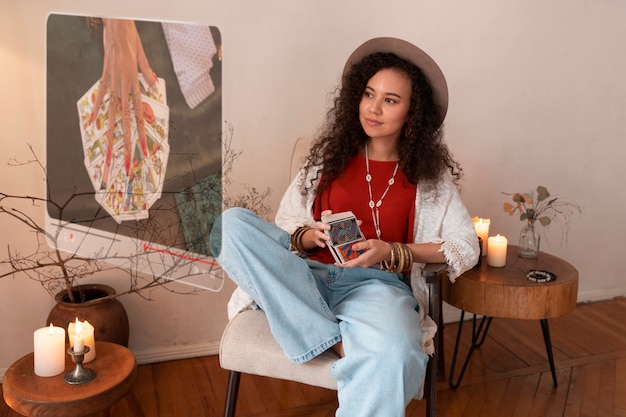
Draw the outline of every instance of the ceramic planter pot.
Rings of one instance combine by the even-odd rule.
[[[50,312],[46,325],[52,323],[67,330],[69,322],[73,322],[77,318],[81,321],[86,320],[95,327],[95,340],[116,343],[128,347],[129,331],[129,320],[125,309],[119,300],[109,297],[116,294],[115,289],[106,285],[94,284],[77,285],[73,290],[75,298],[83,301],[79,303],[73,303],[69,302],[67,290],[59,292],[55,297],[56,304]]]

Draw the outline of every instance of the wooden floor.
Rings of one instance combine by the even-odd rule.
[[[570,315],[549,321],[558,377],[558,388],[553,387],[539,321],[494,319],[484,344],[476,350],[460,387],[453,391],[444,380],[440,381],[437,400],[438,416],[499,416],[543,417],[547,416],[588,417],[626,416],[626,299],[579,305]],[[219,368],[218,357],[212,356],[139,366],[139,378],[135,391],[147,417],[204,417],[221,415],[226,394],[227,372]],[[332,417],[337,406],[335,392],[294,383],[244,375],[242,379],[237,417]],[[458,327],[458,322],[445,326],[446,365],[448,370]],[[425,401],[412,401],[407,410],[407,416],[425,416]],[[122,401],[111,409],[111,417],[134,417]],[[0,417],[19,417],[3,403],[0,407]],[[469,343],[469,332],[465,332],[460,354],[462,358]],[[465,330],[472,327],[466,323]]]

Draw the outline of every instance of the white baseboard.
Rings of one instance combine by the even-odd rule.
[[[196,357],[214,355],[219,353],[219,341],[205,343],[185,346],[175,346],[144,350],[133,350],[133,352],[139,365],[173,360],[186,359]]]
[[[578,298],[578,303],[584,303],[601,301],[610,300],[615,298],[619,298],[626,297],[626,287],[621,289],[602,290],[594,291],[587,291],[583,293],[579,293]]]

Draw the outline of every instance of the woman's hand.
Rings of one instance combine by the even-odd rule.
[[[390,245],[385,241],[374,239],[362,241],[353,244],[352,247],[355,251],[363,251],[363,253],[356,258],[342,264],[337,263],[337,265],[345,267],[368,267],[389,258],[391,253]],[[307,231],[303,237],[303,243],[306,249],[312,249],[316,247],[325,248],[331,237],[325,232],[330,230],[330,224],[319,221],[313,225],[311,230]],[[331,216],[332,210],[326,210],[321,213],[322,216]],[[357,224],[361,225],[362,221],[357,219]]]
[[[309,250],[317,247],[322,248],[327,247],[327,243],[330,239],[330,236],[324,231],[330,230],[330,226],[328,224],[318,221],[313,225],[311,229],[306,232],[302,238],[304,247]]]
[[[307,250],[312,250],[316,248],[323,248],[327,247],[327,243],[330,239],[330,236],[325,232],[331,229],[329,224],[319,221],[318,221],[313,224],[309,230],[305,232],[301,239],[303,247]],[[332,214],[331,210],[327,210],[322,212],[322,216],[326,216]]]
[[[130,167],[131,143],[131,105],[134,109],[134,114],[141,148],[144,158],[148,156],[143,114],[138,75],[140,71],[151,88],[157,81],[156,75],[152,71],[145,54],[134,21],[121,19],[103,19],[104,27],[103,37],[104,49],[104,64],[100,84],[89,123],[93,122],[103,102],[106,92],[110,91],[110,99],[107,117],[108,125],[106,136],[108,144],[107,155],[107,165],[110,165],[113,136],[118,111],[121,112],[126,171],[127,175]]]
[[[349,268],[354,267],[362,267],[366,268],[379,263],[390,258],[391,252],[390,243],[376,239],[368,239],[368,240],[357,242],[352,245],[352,249],[356,251],[362,251],[364,252],[357,257],[349,261],[341,266]]]

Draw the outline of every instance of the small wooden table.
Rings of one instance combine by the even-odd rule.
[[[131,351],[121,345],[105,342],[96,342],[97,359],[83,366],[96,371],[96,377],[92,381],[78,385],[72,385],[64,382],[64,374],[74,369],[75,365],[68,354],[66,358],[65,372],[53,377],[39,377],[34,374],[34,354],[30,353],[15,362],[5,373],[2,386],[5,401],[16,412],[29,417],[83,417],[107,410],[124,397],[133,411],[134,416],[145,416],[132,388],[137,376],[136,360]]]
[[[538,257],[533,259],[518,257],[518,247],[510,244],[507,249],[507,258],[505,267],[489,267],[484,256],[480,265],[466,272],[453,283],[443,279],[442,297],[444,301],[462,310],[449,378],[449,383],[452,388],[458,387],[474,349],[482,345],[493,317],[534,320],[540,320],[553,380],[555,387],[557,382],[548,323],[548,319],[564,315],[572,311],[576,306],[578,286],[578,271],[570,264],[564,260],[541,251]],[[474,313],[472,341],[467,357],[456,382],[453,381],[458,348],[463,325],[465,311]],[[527,278],[527,273],[531,270],[545,270],[556,274],[556,280],[544,283],[534,282]],[[476,327],[476,315],[483,315],[480,325]]]

